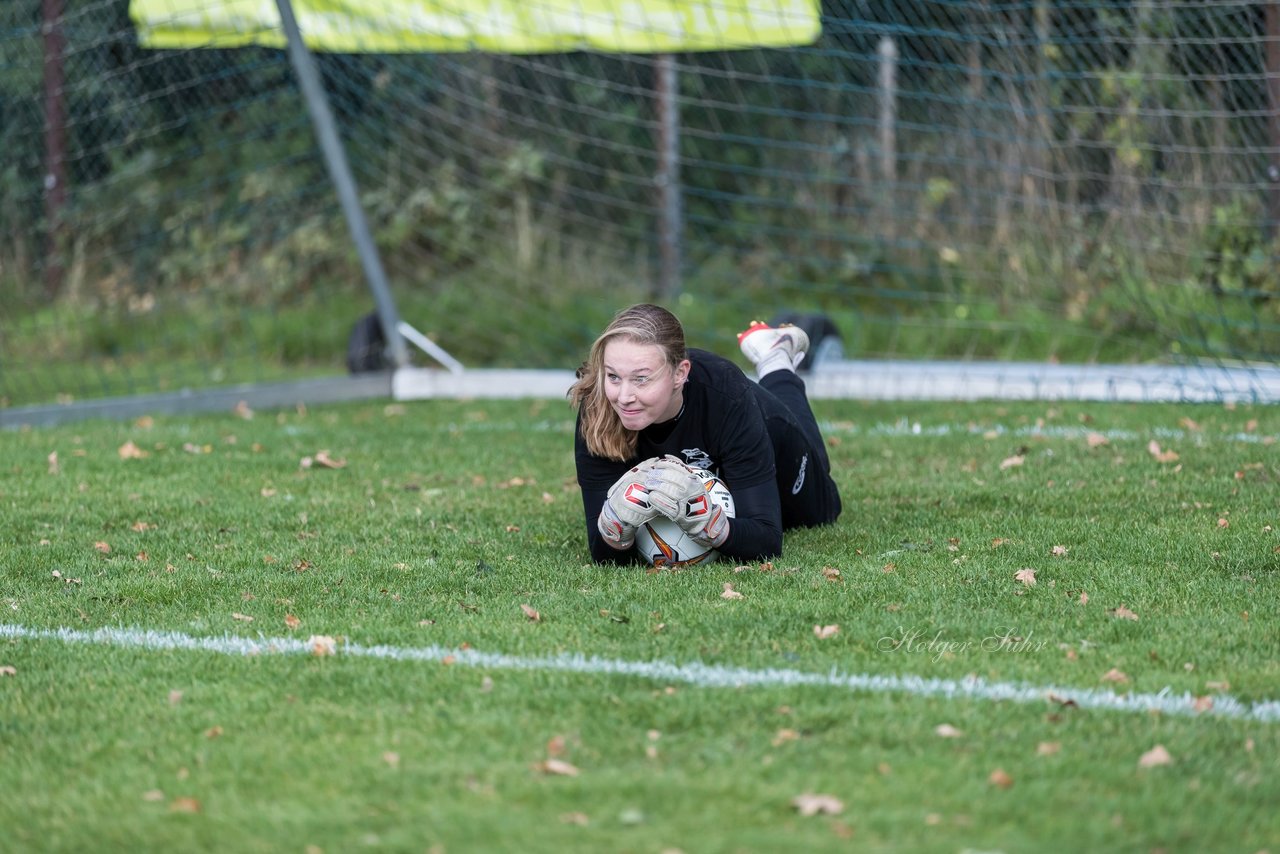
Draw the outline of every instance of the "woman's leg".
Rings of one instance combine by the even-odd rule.
[[[820,430],[808,402],[803,381],[792,371],[779,371],[762,378],[760,384],[783,403],[790,417],[784,418],[780,416],[770,419],[768,426],[773,444],[779,494],[781,501],[784,528],[815,526],[834,522],[840,514],[842,505],[838,489],[830,474],[830,462]]]
[[[755,365],[759,386],[781,402],[789,417],[780,414],[769,419],[768,427],[773,445],[784,528],[833,523],[841,511],[842,505],[837,486],[830,475],[830,462],[823,437],[808,401],[804,381],[794,372],[810,345],[806,333],[797,327],[786,326],[773,328],[761,323],[753,323],[738,336],[741,350]]]
[[[769,391],[782,402],[795,417],[822,466],[823,471],[830,472],[830,464],[823,437],[808,400],[804,382],[795,372],[783,370],[770,373],[760,379],[760,385]]]

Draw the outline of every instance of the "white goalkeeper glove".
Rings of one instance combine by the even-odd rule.
[[[663,515],[677,522],[687,502],[696,498],[704,493],[704,485],[691,468],[673,455],[667,455],[662,458],[653,460],[646,482],[650,492],[650,503]]]
[[[708,492],[706,482],[697,476],[691,468],[673,456],[668,455],[654,464],[647,478],[649,503],[664,515],[671,519],[695,540],[706,546],[718,548],[726,542],[729,532],[729,517],[723,506]]]
[[[634,543],[636,528],[659,515],[659,511],[651,504],[649,487],[646,482],[657,459],[652,459],[641,463],[622,476],[610,488],[598,518],[597,527],[604,541],[617,550],[630,549]]]
[[[703,494],[685,503],[682,514],[674,521],[696,541],[706,546],[719,549],[726,541],[730,531],[730,519],[724,507],[709,494]]]

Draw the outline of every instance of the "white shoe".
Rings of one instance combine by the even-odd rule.
[[[801,364],[809,348],[809,339],[803,329],[787,323],[775,328],[759,321],[753,321],[745,331],[739,333],[738,338],[741,351],[755,366],[761,375],[770,371],[761,369],[776,369],[786,367],[793,371]]]

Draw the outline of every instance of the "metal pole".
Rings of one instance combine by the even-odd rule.
[[[882,186],[881,202],[883,206],[881,224],[882,232],[885,238],[892,241],[896,233],[895,225],[896,167],[897,86],[896,81],[898,54],[896,43],[891,37],[883,37],[878,46],[879,63],[879,121],[880,167]]]
[[[408,349],[399,331],[398,313],[376,245],[372,237],[341,140],[312,56],[301,35],[290,0],[276,0],[287,41],[290,58],[298,76],[313,124],[364,270],[367,282],[373,294],[390,361],[395,368],[408,365]]]
[[[674,57],[670,54],[660,54],[655,58],[656,94],[659,121],[658,170],[655,179],[659,192],[659,242],[660,258],[659,289],[662,296],[669,299],[679,295],[682,285],[681,277],[682,255],[682,194],[679,157],[680,124],[677,71]]]
[[[62,258],[64,224],[63,218],[67,197],[66,162],[65,38],[62,28],[63,0],[42,0],[43,70],[45,163],[44,192],[46,223],[45,272],[45,288],[47,296],[54,297],[61,288],[64,270]]]
[[[1270,158],[1267,170],[1268,185],[1266,206],[1268,217],[1265,234],[1273,238],[1280,223],[1280,3],[1273,0],[1265,5],[1265,25],[1266,35],[1265,48],[1266,80]]]

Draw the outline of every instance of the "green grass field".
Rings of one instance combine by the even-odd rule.
[[[380,404],[68,426],[0,435],[0,851],[749,851],[1280,851],[1280,461],[1280,412],[1266,407],[818,402],[847,507],[836,527],[789,533],[784,557],[771,563],[659,573],[588,565],[572,462],[571,413],[563,401]]]

